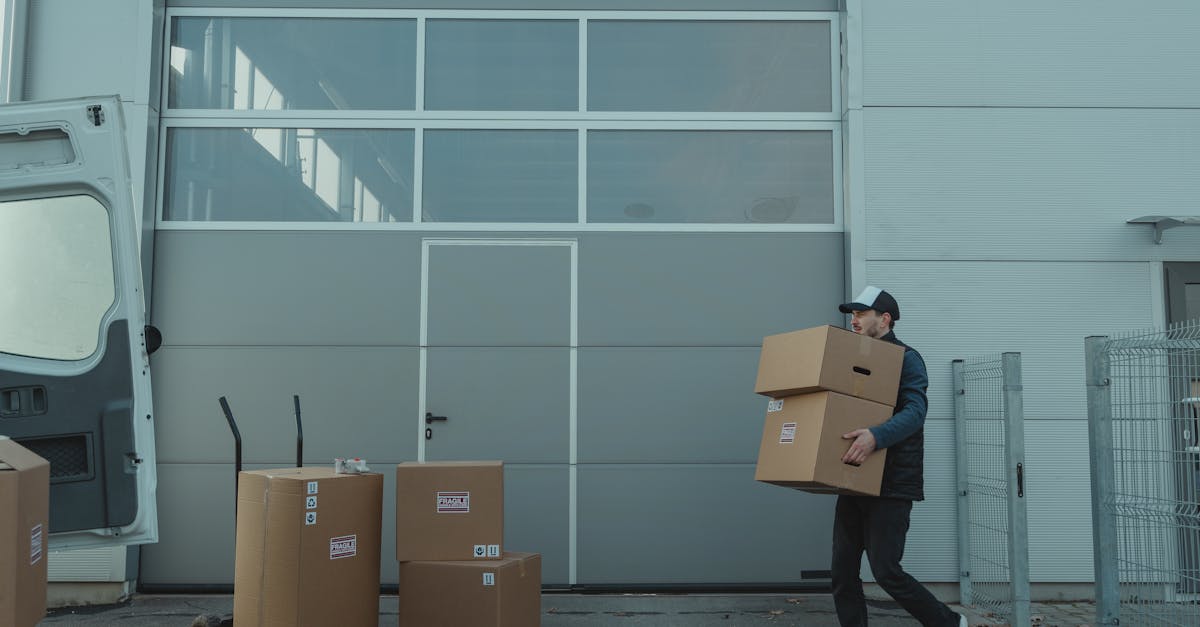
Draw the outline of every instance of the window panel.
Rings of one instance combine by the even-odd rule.
[[[171,128],[168,135],[164,220],[225,221],[395,222],[412,220],[413,130],[301,129],[283,128]]]
[[[112,245],[107,210],[98,200],[86,194],[53,198],[0,202],[0,268],[4,268],[6,285],[0,298],[0,352],[43,359],[78,360],[91,356],[97,350],[103,316],[116,299]]]
[[[587,143],[588,163],[587,213],[589,222],[682,223],[805,223],[828,224],[834,223],[834,172],[833,133],[829,131],[623,131],[589,131]]]
[[[496,20],[428,20],[426,26],[425,109],[430,110],[520,110],[539,111],[578,110],[578,21]]]
[[[424,135],[422,220],[433,222],[575,222],[578,218],[578,135],[574,130],[427,130]]]
[[[830,23],[818,21],[637,21],[597,20],[588,22],[588,110],[598,111],[832,112],[832,96]]]
[[[169,108],[256,110],[361,110],[366,109],[411,110],[415,107],[416,21],[407,19],[237,18],[177,17],[172,22],[170,57]]]

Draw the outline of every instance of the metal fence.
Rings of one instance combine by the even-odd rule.
[[[1167,328],[1118,336],[1089,337],[1085,342],[1092,474],[1094,557],[1096,570],[1097,624],[1200,626],[1200,366],[1200,319]]]
[[[958,526],[961,603],[985,607],[1016,625],[1031,625],[1026,506],[1024,495],[1024,446],[1022,386],[1020,353],[1010,353],[953,362],[958,490]]]

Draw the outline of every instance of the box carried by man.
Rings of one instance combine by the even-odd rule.
[[[812,492],[879,495],[887,450],[878,451],[859,466],[841,462],[850,444],[842,435],[856,429],[881,424],[891,417],[896,403],[905,348],[891,343],[828,325],[764,337],[755,391],[772,398],[768,404],[756,470],[755,480]]]
[[[902,346],[827,325],[802,330],[768,336],[763,341],[755,392],[773,398],[778,398],[824,390],[856,397],[893,407],[896,402],[904,351]]]

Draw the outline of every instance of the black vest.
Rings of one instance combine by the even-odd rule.
[[[924,499],[923,488],[923,474],[924,440],[923,427],[905,439],[888,448],[883,473],[880,496],[907,500],[920,501]],[[883,339],[904,347],[906,359],[911,352],[920,362],[920,367],[924,368],[924,361],[918,352],[897,339],[894,333],[889,332]],[[899,393],[896,405],[899,406]]]

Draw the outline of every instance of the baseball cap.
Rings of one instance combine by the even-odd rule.
[[[839,310],[843,313],[850,313],[855,311],[874,310],[883,313],[890,313],[892,320],[898,320],[900,316],[898,304],[894,297],[882,289],[872,286],[867,286],[853,301],[839,305]]]

